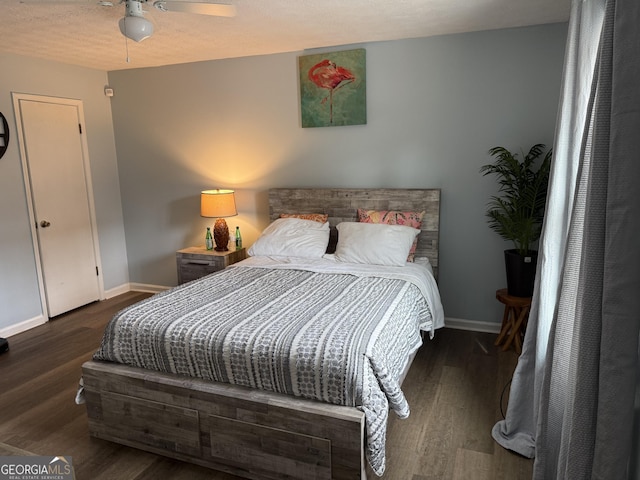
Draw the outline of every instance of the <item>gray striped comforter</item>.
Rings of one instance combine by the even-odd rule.
[[[387,416],[390,407],[402,418],[409,416],[409,408],[399,385],[399,380],[410,356],[421,344],[420,327],[430,323],[430,306],[417,286],[402,279],[339,273],[323,273],[289,267],[281,269],[244,266],[240,265],[155,295],[118,313],[107,326],[100,349],[94,354],[94,359],[117,362],[133,366],[278,392],[362,409],[366,415],[367,457],[374,471],[383,474]]]

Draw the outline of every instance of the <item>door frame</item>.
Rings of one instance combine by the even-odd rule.
[[[42,314],[46,322],[49,318],[40,249],[35,216],[33,195],[29,172],[30,172],[25,144],[21,109],[19,102],[23,100],[72,106],[77,109],[78,117],[82,130],[80,137],[84,169],[84,179],[87,191],[88,203],[95,261],[98,268],[98,278],[99,300],[105,299],[100,250],[99,245],[94,199],[85,123],[83,104],[82,100],[12,92],[12,96],[17,128],[18,143],[22,166],[22,171],[27,203],[30,226]]]

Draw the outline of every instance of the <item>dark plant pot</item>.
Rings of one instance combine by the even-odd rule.
[[[529,255],[525,257],[519,254],[517,250],[513,249],[511,250],[505,250],[505,260],[507,279],[507,284],[508,294],[517,297],[531,297],[533,294],[535,280],[537,260],[537,251],[529,251]]]

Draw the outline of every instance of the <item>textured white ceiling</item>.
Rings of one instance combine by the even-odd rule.
[[[140,43],[125,40],[118,29],[118,19],[124,15],[124,5],[113,0],[114,7],[99,6],[96,0],[21,0],[0,0],[0,51],[68,63],[107,71],[256,55],[306,50],[315,48],[532,25],[568,21],[571,0],[228,0],[237,7],[237,17],[227,18],[172,12],[164,13],[150,7],[147,16],[154,24],[155,31],[152,37]]]

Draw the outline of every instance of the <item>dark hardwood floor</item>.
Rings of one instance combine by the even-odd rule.
[[[230,480],[236,477],[89,437],[84,406],[73,403],[82,365],[98,347],[104,326],[116,311],[149,295],[131,292],[103,302],[95,303],[64,315],[36,328],[10,338],[10,351],[0,356],[0,456],[21,455],[67,455],[72,457],[77,480],[194,480],[207,479]],[[500,396],[512,373],[517,360],[516,353],[499,351],[492,345],[496,335],[444,329],[421,348],[403,385],[404,390],[412,410],[409,419],[400,420],[391,414],[387,442],[387,470],[383,478],[389,480],[518,480],[531,478],[532,461],[502,449],[493,440],[490,433],[492,426],[500,417]]]

